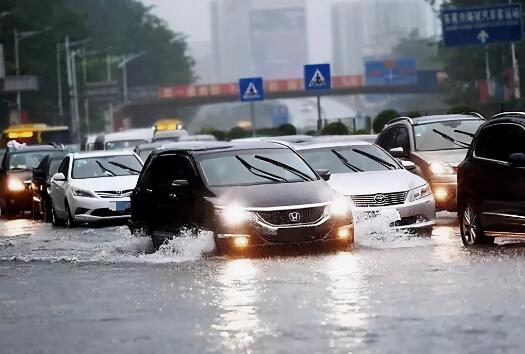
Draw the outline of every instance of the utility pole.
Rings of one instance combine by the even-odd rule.
[[[79,127],[78,97],[78,93],[76,85],[76,67],[75,57],[76,53],[73,51],[71,51],[70,44],[68,36],[66,36],[64,45],[66,57],[67,75],[69,91],[70,101],[71,129],[71,136],[74,143],[80,142]]]
[[[492,82],[490,67],[490,57],[488,49],[488,45],[486,46],[485,47],[485,63],[486,77],[488,93],[490,97],[493,97]]]
[[[18,29],[15,28],[14,33],[14,45],[15,67],[15,71],[17,78],[20,74],[20,70],[19,49],[19,38]],[[17,110],[19,117],[18,119],[20,119],[21,109],[21,92],[17,90],[17,95],[16,100]]]
[[[58,110],[60,117],[64,117],[63,98],[62,78],[61,67],[61,55],[60,57],[61,48],[60,43],[57,43],[56,49],[57,71],[57,85],[58,103],[57,101],[58,106]]]
[[[128,63],[141,57],[146,54],[146,51],[145,51],[135,54],[131,54],[123,57],[121,62],[119,63],[118,67],[122,69],[123,91],[124,104],[128,102],[128,96],[127,69],[127,65]]]
[[[513,42],[512,41],[511,46],[512,65],[513,71],[513,78],[514,94],[514,98],[516,99],[520,99],[521,97],[520,81],[519,72],[519,67],[517,59],[516,52],[515,43]],[[509,4],[512,4],[513,0],[509,0]]]

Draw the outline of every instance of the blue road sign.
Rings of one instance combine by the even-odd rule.
[[[315,64],[313,65],[305,65],[304,70],[304,80],[305,90],[327,90],[331,89],[331,75],[330,64]]]
[[[365,70],[366,84],[373,86],[402,85],[412,85],[417,84],[418,78],[416,64],[416,60],[412,58],[404,58],[406,59],[383,60],[371,60],[365,62]]]
[[[522,40],[522,13],[521,4],[505,4],[501,5],[482,7],[474,7],[446,10],[442,11],[441,16],[445,46],[486,45],[495,42],[516,42]]]
[[[260,101],[264,100],[264,85],[263,80],[260,76],[255,78],[244,78],[239,80],[240,98],[241,102],[249,102]]]

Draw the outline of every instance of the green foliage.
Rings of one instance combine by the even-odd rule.
[[[322,130],[321,129],[320,135],[348,135],[350,132],[348,128],[344,123],[340,122],[335,122],[327,124]]]
[[[392,109],[388,109],[383,111],[379,113],[373,122],[373,128],[375,133],[379,133],[388,122],[400,116],[398,112]]]
[[[220,141],[224,141],[227,140],[228,136],[227,132],[224,131],[219,129],[211,128],[207,128],[205,127],[200,130],[199,134],[208,134],[213,135],[216,139]]]
[[[305,132],[305,135],[315,136],[317,135],[317,131],[315,130],[309,130]]]
[[[408,37],[401,40],[399,42],[393,49],[393,53],[395,57],[404,58],[412,58],[416,59],[417,66],[418,70],[439,70],[443,68],[444,64],[442,60],[438,55],[438,42],[433,38],[424,38],[420,37],[418,31],[414,30]]]
[[[458,105],[459,106],[454,106],[449,109],[447,113],[448,114],[460,114],[472,112],[475,112],[476,110],[468,106]]]
[[[422,113],[418,111],[412,111],[407,113],[406,112],[406,116],[411,118],[415,118],[423,116],[422,115]]]
[[[280,125],[277,129],[277,130],[279,134],[278,135],[286,136],[287,135],[296,135],[297,133],[296,127],[293,125],[289,123],[287,123]]]
[[[234,128],[230,129],[227,135],[229,140],[245,138],[249,137],[251,135],[249,131],[240,127],[232,127]]]
[[[358,129],[360,130],[356,130],[353,134],[354,135],[367,135],[371,133],[368,130],[364,129]]]

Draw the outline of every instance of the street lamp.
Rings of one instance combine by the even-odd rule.
[[[127,65],[128,63],[141,57],[147,53],[146,51],[142,51],[142,52],[134,54],[130,54],[123,57],[121,62],[118,64],[118,68],[121,68],[123,72],[123,89],[124,103],[128,102],[128,93],[127,72]]]
[[[38,31],[30,31],[18,32],[18,29],[15,28],[14,33],[14,45],[15,65],[16,77],[20,76],[20,61],[19,48],[19,44],[22,40],[41,33],[50,29],[51,27],[48,26]],[[17,90],[17,110],[20,115],[21,112],[21,92]],[[6,16],[6,12],[4,12],[0,15]]]

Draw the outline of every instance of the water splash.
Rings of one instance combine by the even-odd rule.
[[[368,247],[375,248],[398,248],[411,247],[428,246],[433,244],[430,238],[421,238],[407,230],[391,227],[391,224],[401,219],[399,212],[395,209],[385,209],[372,212],[358,212],[354,211],[355,233],[355,240],[357,244]]]

